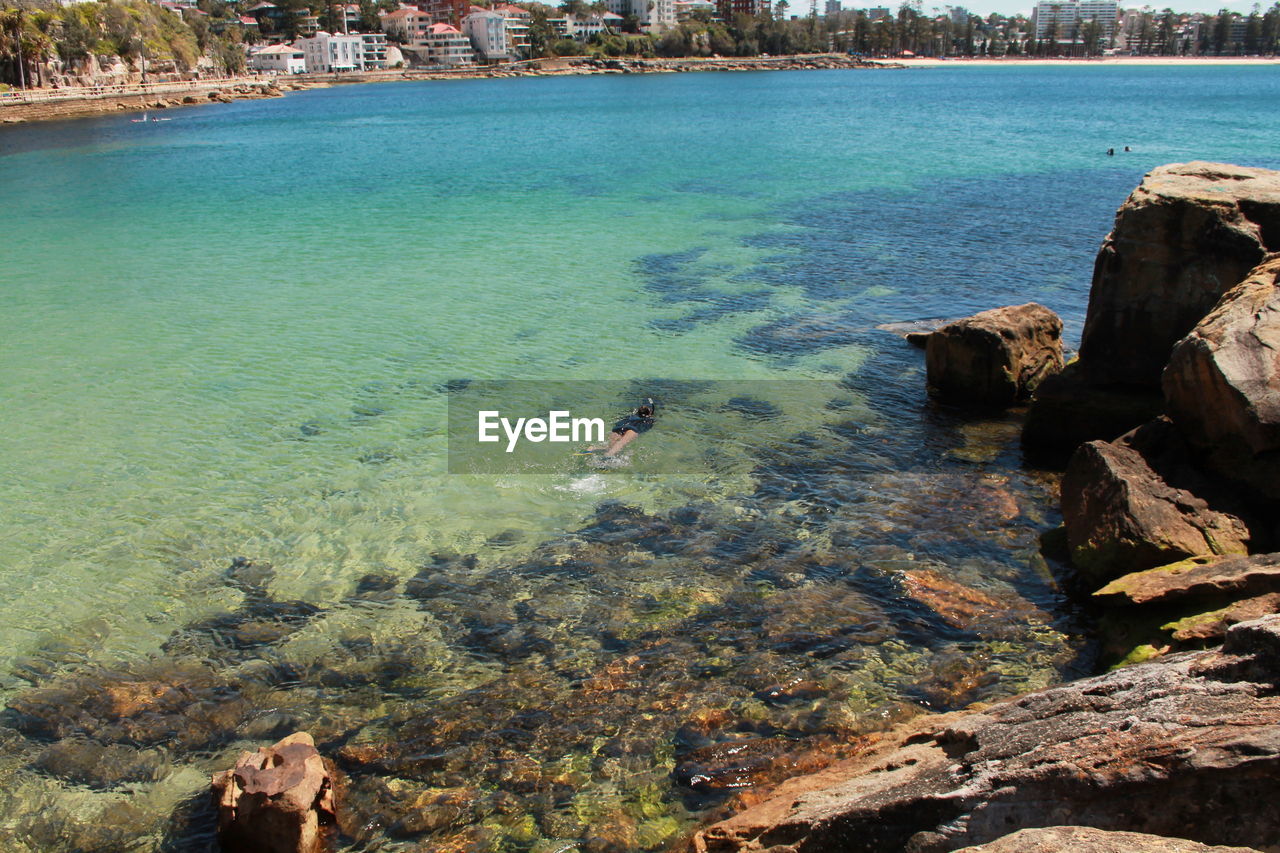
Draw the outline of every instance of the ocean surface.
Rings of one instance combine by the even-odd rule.
[[[819,766],[862,734],[916,713],[997,698],[1069,677],[1092,666],[1086,621],[1073,611],[1037,538],[1057,523],[1054,474],[1020,467],[1017,415],[981,418],[927,403],[921,355],[879,324],[952,317],[1034,299],[1061,313],[1074,345],[1083,319],[1093,256],[1122,200],[1151,167],[1195,158],[1280,168],[1280,73],[1274,68],[1088,66],[528,78],[351,86],[160,113],[166,122],[133,123],[127,115],[0,128],[0,700],[0,850],[208,850],[207,773],[230,766],[240,751],[305,728],[347,775],[347,804],[337,840],[343,850],[658,850],[794,771]],[[448,397],[469,380],[609,380],[622,409],[645,394],[661,399],[659,425],[638,443],[630,467],[600,471],[570,453],[553,473],[448,473]]]

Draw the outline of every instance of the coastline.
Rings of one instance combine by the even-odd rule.
[[[1049,59],[1012,57],[994,58],[960,58],[948,59],[926,58],[899,58],[892,61],[905,67],[914,68],[962,67],[1016,67],[1081,66],[1104,67],[1132,66],[1167,67],[1250,66],[1269,66],[1280,65],[1280,57],[1141,57],[1127,56],[1123,57],[1056,58]]]
[[[814,54],[771,57],[687,58],[665,59],[562,57],[528,60],[514,65],[454,70],[399,70],[334,74],[302,74],[289,77],[245,77],[214,81],[97,87],[80,94],[63,90],[37,90],[31,100],[22,92],[0,94],[0,125],[149,110],[283,96],[287,92],[331,86],[429,80],[565,76],[585,76],[607,74],[706,72],[710,71],[867,70],[905,67],[897,62],[857,60],[842,54]]]
[[[322,86],[327,84],[288,84],[281,88],[276,81],[251,78],[231,78],[222,80],[151,84],[131,84],[97,87],[71,92],[56,89],[6,93],[0,100],[0,126],[37,121],[77,118],[125,112],[141,112],[213,103],[227,103],[237,100],[281,97],[284,91]]]
[[[529,60],[510,66],[453,70],[400,70],[335,74],[305,74],[287,78],[240,77],[226,80],[103,87],[78,95],[57,90],[37,90],[32,101],[19,92],[0,94],[0,125],[152,110],[282,96],[288,92],[329,86],[431,80],[598,75],[603,74],[685,73],[715,71],[756,71],[926,69],[950,67],[1046,67],[1050,66],[1141,67],[1280,66],[1280,57],[1115,57],[1032,59],[1012,57],[998,58],[904,58],[857,60],[842,54],[810,54],[769,57],[600,58],[558,57]]]

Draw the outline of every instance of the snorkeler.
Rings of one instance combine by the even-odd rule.
[[[656,405],[651,397],[647,399],[630,414],[617,421],[611,431],[607,448],[603,446],[591,448],[592,452],[603,450],[604,457],[614,457],[641,434],[646,432],[654,426],[656,415]]]

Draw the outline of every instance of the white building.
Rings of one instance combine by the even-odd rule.
[[[718,8],[714,0],[674,0],[673,5],[677,21],[682,22],[689,19],[696,12],[703,12],[713,17],[718,15]],[[831,2],[839,3],[839,0],[828,0],[828,9]]]
[[[364,70],[364,43],[362,34],[331,34],[320,30],[312,37],[297,40],[294,46],[302,50],[305,56],[307,73],[322,73]]]
[[[1035,7],[1032,18],[1035,26],[1035,36],[1038,40],[1046,38],[1052,29],[1058,42],[1067,42],[1080,38],[1080,31],[1084,23],[1095,21],[1102,26],[1101,36],[1105,40],[1109,40],[1115,32],[1118,15],[1118,3],[1114,0],[1065,0],[1065,2],[1039,2]]]
[[[529,26],[532,15],[526,10],[508,3],[494,6],[493,10],[503,15],[507,32],[508,48],[517,58],[528,58],[530,54],[529,45]]]
[[[594,36],[607,30],[620,33],[624,21],[622,17],[613,13],[606,12],[599,15],[592,15],[580,17],[569,15],[557,18],[549,18],[548,21],[559,38],[571,38],[581,42],[587,42]]]
[[[365,70],[379,70],[386,69],[389,63],[388,54],[388,46],[385,34],[381,33],[360,33],[363,44],[363,66]]]
[[[477,54],[486,61],[508,61],[512,59],[514,51],[509,39],[504,15],[496,11],[475,7],[463,19],[463,30]]]
[[[262,48],[251,54],[248,60],[248,64],[251,69],[265,72],[289,74],[300,74],[306,72],[305,53],[295,46],[282,44]]]
[[[448,24],[436,23],[428,28],[423,45],[427,50],[428,59],[432,64],[453,67],[465,66],[475,64],[475,56],[471,40],[456,28]]]
[[[675,0],[606,0],[607,11],[625,17],[632,14],[638,19],[641,31],[659,33],[675,26],[677,22]]]

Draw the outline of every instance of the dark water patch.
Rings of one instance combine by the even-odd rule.
[[[738,414],[745,418],[758,421],[773,420],[781,416],[782,410],[776,405],[766,400],[762,400],[744,396],[736,396],[731,398],[721,407],[721,411]]]
[[[962,316],[1001,305],[1037,300],[1063,315],[1070,338],[1078,333],[1084,314],[1093,258],[1112,221],[1116,205],[1132,188],[1132,175],[1123,169],[1103,172],[989,176],[940,181],[927,188],[898,192],[852,192],[807,199],[782,212],[794,228],[760,234],[743,241],[753,248],[784,250],[749,271],[749,278],[774,286],[801,288],[812,300],[844,307],[849,328],[863,329],[923,315]],[[1045,200],[1071,193],[1072,205],[1047,204]],[[1011,215],[1010,210],[1036,210],[1035,216]],[[784,342],[795,337],[776,332]]]
[[[358,454],[356,458],[361,464],[370,465],[381,465],[393,461],[398,458],[398,454],[394,449],[384,447],[367,450]]]
[[[769,290],[728,291],[710,286],[711,281],[729,276],[734,268],[723,264],[708,264],[701,261],[706,249],[697,249],[684,252],[645,256],[638,260],[635,265],[647,291],[655,295],[661,303],[675,305],[696,305],[679,318],[660,318],[649,321],[649,325],[656,330],[677,333],[688,331],[699,325],[713,322],[738,314],[763,310],[771,305],[772,295]]]

